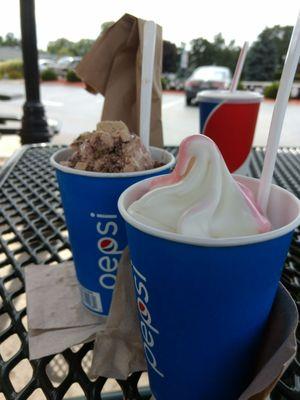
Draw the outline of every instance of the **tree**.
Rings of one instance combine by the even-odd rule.
[[[4,39],[1,35],[0,38],[0,46],[9,46],[11,47],[20,46],[21,42],[20,40],[15,37],[13,33],[7,33]]]
[[[271,80],[279,78],[281,74],[290,39],[291,37],[293,26],[284,26],[274,25],[276,26],[266,28],[260,33],[256,42],[251,46],[245,67],[245,75],[248,80]]]
[[[276,25],[272,27],[264,29],[258,37],[266,41],[272,41],[276,49],[277,54],[276,67],[276,76],[281,75],[282,70],[284,63],[290,40],[292,34],[293,26],[284,26]]]
[[[236,46],[234,41],[231,41],[227,46],[221,32],[214,37],[213,43],[203,38],[194,39],[191,43],[192,47],[191,48],[189,59],[189,65],[190,69],[194,69],[197,67],[207,65],[215,65],[224,66],[229,68],[233,71],[239,54],[240,48]]]
[[[101,33],[103,33],[112,26],[115,22],[113,21],[107,21],[101,24]]]
[[[77,42],[73,42],[68,40],[64,38],[60,38],[55,41],[51,42],[49,42],[47,49],[49,53],[61,56],[69,55],[70,56],[84,56],[90,49],[94,41],[90,39],[81,39],[81,40]]]
[[[81,39],[81,40],[75,43],[74,42],[73,49],[74,51],[77,56],[84,56],[91,48],[94,42],[94,40],[88,39]]]
[[[56,40],[48,43],[47,50],[49,53],[57,55],[66,55],[75,56],[74,42],[67,40],[69,39],[64,38],[60,38]]]
[[[189,59],[189,68],[190,66],[193,70],[194,69],[200,66],[205,65],[215,64],[216,59],[215,61],[213,46],[209,41],[203,38],[198,38],[191,41],[191,49]]]
[[[178,67],[178,62],[179,60],[177,48],[175,44],[164,40],[163,43],[163,72],[175,73],[177,71]]]
[[[248,80],[260,81],[264,81],[273,80],[275,75],[277,58],[277,52],[274,43],[263,38],[259,38],[251,47],[248,54],[247,59],[245,66],[245,78]]]

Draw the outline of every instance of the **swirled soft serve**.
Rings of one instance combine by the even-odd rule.
[[[148,192],[138,200],[131,204],[128,210],[129,214],[139,221],[147,225],[166,231],[203,238],[219,238],[243,236],[266,232],[271,229],[270,222],[259,210],[256,204],[251,190],[236,181],[229,171],[220,152],[214,142],[205,135],[194,135],[184,139],[180,146],[177,165],[171,174],[158,177],[152,180]]]

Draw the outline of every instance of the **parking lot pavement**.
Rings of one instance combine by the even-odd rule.
[[[69,143],[80,133],[94,128],[100,117],[104,99],[101,95],[93,95],[78,86],[64,85],[53,83],[43,83],[41,87],[41,97],[46,109],[47,117],[57,120],[60,126],[60,133],[53,138],[52,143]],[[178,145],[183,138],[199,131],[199,112],[197,107],[186,107],[183,93],[167,92],[163,94],[162,111],[165,145]],[[13,100],[0,102],[0,114],[12,114],[21,116],[24,99],[23,81],[0,81],[0,94],[14,94]],[[300,101],[294,101],[289,104],[283,130],[281,144],[289,146],[300,146]],[[274,102],[270,101],[264,101],[261,106],[254,143],[256,145],[265,145],[272,114]],[[19,147],[19,139],[15,136],[3,136],[0,140],[0,158],[9,156],[15,148]]]

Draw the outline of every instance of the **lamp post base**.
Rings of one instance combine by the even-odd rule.
[[[49,142],[51,136],[47,122],[43,105],[39,102],[34,102],[26,101],[23,107],[23,113],[21,131],[20,130],[21,142],[23,144],[27,144],[36,143]]]

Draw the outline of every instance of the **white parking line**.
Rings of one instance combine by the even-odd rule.
[[[166,109],[171,108],[177,105],[182,104],[184,103],[184,99],[180,98],[182,99],[178,99],[167,103],[163,103],[162,105],[162,109]]]

